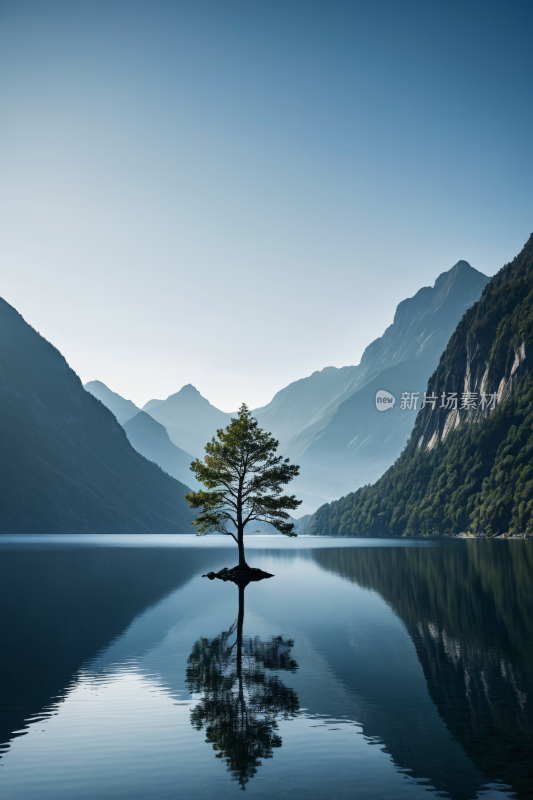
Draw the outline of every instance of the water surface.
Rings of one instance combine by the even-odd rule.
[[[236,563],[235,547],[223,537],[121,536],[5,536],[0,539],[0,589],[3,620],[0,659],[0,791],[6,799],[232,797],[243,790],[253,797],[329,798],[532,797],[533,542],[364,540],[261,537],[247,538],[248,562],[276,575],[239,593],[234,584],[202,579],[202,573]]]

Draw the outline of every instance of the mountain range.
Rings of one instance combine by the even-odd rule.
[[[286,387],[275,395],[271,403],[253,412],[262,426],[280,440],[280,452],[300,464],[301,474],[290,487],[303,502],[298,528],[316,533],[351,535],[434,533],[485,530],[490,536],[502,531],[529,531],[533,525],[528,436],[533,388],[531,370],[533,236],[519,256],[490,280],[463,260],[398,306],[391,326],[365,349],[359,365],[325,369]],[[192,460],[203,455],[206,442],[233,416],[216,408],[190,384],[164,400],[152,399],[142,409],[96,380],[83,386],[61,354],[4,301],[0,299],[0,404],[4,446],[0,461],[3,478],[0,531],[187,531],[194,516],[182,496],[196,483],[189,468]],[[446,407],[429,403],[420,408],[423,395],[439,398],[448,392],[498,398],[493,406]],[[378,410],[375,394],[381,389],[397,400],[386,412]],[[398,400],[411,396],[411,405]]]
[[[277,393],[269,404],[253,411],[262,426],[279,439],[281,452],[300,465],[300,475],[290,487],[302,502],[298,514],[311,514],[325,503],[379,478],[401,453],[414,425],[416,409],[401,409],[399,404],[385,414],[378,413],[373,400],[378,389],[386,389],[399,397],[405,392],[421,395],[453,331],[465,312],[479,297],[489,279],[464,261],[460,261],[437,278],[433,287],[425,287],[398,305],[393,321],[382,336],[365,349],[359,365],[340,368],[328,367],[294,383]],[[91,381],[85,387],[105,403],[123,425],[134,447],[179,480],[186,480],[191,457],[202,457],[206,442],[230,421],[232,414],[218,410],[190,384],[164,400],[154,399],[145,404],[142,411],[164,427],[171,441],[181,452],[171,454],[167,441],[162,452],[164,431],[148,430],[148,421],[139,417],[140,409],[98,381]]]
[[[191,532],[190,523],[194,515],[183,498],[188,488],[142,457],[131,445],[124,431],[108,408],[83,388],[80,380],[57,349],[36,332],[11,305],[0,298],[0,430],[2,441],[0,456],[0,532]]]
[[[141,410],[131,401],[114,392],[100,381],[91,381],[84,385],[85,390],[89,392],[100,400],[115,416],[124,429],[131,445],[142,455],[147,459],[155,463],[169,475],[191,488],[198,489],[199,485],[190,469],[190,465],[193,460],[193,456],[181,449],[171,441],[167,429],[146,412]]]
[[[337,498],[358,487],[377,479],[399,456],[411,432],[416,415],[405,410],[399,414],[399,404],[384,415],[377,411],[374,402],[375,391],[382,388],[393,393],[422,392],[450,337],[464,314],[479,298],[489,278],[460,260],[454,267],[437,278],[433,287],[425,287],[398,305],[393,322],[381,337],[372,342],[365,350],[358,366],[336,370],[329,368],[323,377],[331,387],[330,396],[344,382],[343,389],[318,412],[318,404],[314,411],[315,419],[304,427],[302,423],[303,414],[294,414],[294,397],[305,394],[316,380],[315,376],[292,384],[276,396],[270,405],[254,412],[263,426],[269,417],[274,435],[279,436],[285,453],[300,465],[300,477],[294,481],[294,491],[304,491],[331,498]],[[288,430],[287,419],[299,417],[292,436],[283,440],[282,433]],[[323,386],[321,395],[325,399],[328,393]]]
[[[140,413],[140,409],[131,401],[124,398],[110,389],[101,381],[95,380],[84,385],[84,388],[97,398],[109,409],[110,409],[120,424],[123,425],[134,416]]]
[[[427,384],[427,396],[435,399],[420,410],[407,446],[396,463],[375,483],[321,508],[306,524],[308,530],[321,534],[370,536],[384,535],[454,534],[459,532],[482,533],[492,535],[533,533],[533,468],[531,464],[533,449],[533,386],[532,363],[533,327],[533,234],[520,254],[491,279],[478,302],[468,310],[458,325]]]
[[[178,392],[171,395],[164,401],[149,401],[142,409],[150,416],[165,427],[172,442],[196,458],[203,458],[205,444],[215,435],[217,429],[226,427],[229,423],[232,415],[216,408],[189,383]]]

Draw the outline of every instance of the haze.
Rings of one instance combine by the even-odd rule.
[[[243,2],[27,2],[0,2],[0,202],[3,297],[64,354],[85,383],[96,378],[139,405],[192,383],[216,406],[230,412],[245,400],[252,408],[267,403],[281,387],[320,368],[357,364],[364,347],[391,323],[396,305],[462,258],[489,276],[514,257],[532,230],[531,88],[530,37],[532,14],[530,3],[382,3],[287,1]]]

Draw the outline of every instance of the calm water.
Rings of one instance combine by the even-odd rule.
[[[115,536],[5,537],[0,538],[0,589],[3,614],[0,665],[0,794],[7,800],[87,798],[231,798],[243,791],[256,798],[472,798],[533,797],[533,542],[337,540],[249,537],[248,562],[275,574],[275,578],[248,586],[240,598],[236,585],[201,578],[202,572],[236,564],[235,547],[224,538]]]

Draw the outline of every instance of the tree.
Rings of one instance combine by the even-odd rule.
[[[285,685],[277,674],[282,670],[295,673],[299,664],[291,657],[292,639],[284,640],[280,635],[263,642],[259,637],[249,638],[243,636],[244,606],[244,585],[240,583],[238,619],[227,631],[213,639],[201,638],[196,642],[188,659],[186,675],[188,689],[193,694],[203,693],[203,697],[191,711],[191,723],[196,730],[206,730],[206,742],[212,744],[217,758],[226,760],[227,769],[243,790],[264,759],[273,757],[273,750],[283,745],[278,730],[278,719],[292,719],[299,712],[299,700],[295,691]]]
[[[289,464],[289,460],[276,454],[279,442],[268,433],[260,428],[247,406],[243,403],[237,415],[225,429],[218,429],[217,436],[205,445],[206,454],[203,461],[196,459],[190,467],[199,481],[209,490],[192,491],[184,496],[191,507],[203,509],[193,523],[200,535],[219,532],[232,536],[239,547],[239,568],[247,568],[244,552],[244,531],[247,524],[254,521],[268,522],[280,532],[288,536],[296,536],[287,511],[296,509],[302,503],[293,496],[282,495],[282,487],[298,475],[300,467]]]

